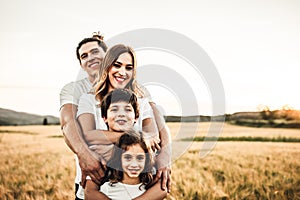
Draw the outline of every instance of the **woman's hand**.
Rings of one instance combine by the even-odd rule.
[[[145,135],[145,141],[148,147],[150,147],[152,150],[153,151],[155,152],[155,150],[159,150],[161,149],[160,144],[160,140],[159,138],[155,136],[156,137],[150,137],[152,136]]]

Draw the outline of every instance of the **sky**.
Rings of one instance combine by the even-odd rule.
[[[225,104],[225,113],[231,113],[245,111],[257,111],[261,105],[266,105],[271,109],[280,109],[284,104],[296,109],[300,109],[300,93],[296,88],[300,83],[299,75],[300,61],[300,2],[296,0],[242,1],[233,0],[223,1],[204,1],[198,0],[174,1],[143,1],[139,0],[121,1],[88,0],[84,1],[68,0],[61,1],[55,0],[48,1],[34,0],[0,0],[0,50],[1,62],[0,85],[0,107],[35,114],[59,116],[59,92],[65,84],[76,79],[80,70],[80,66],[75,56],[75,48],[80,40],[91,35],[95,31],[101,31],[107,40],[125,32],[145,28],[169,30],[181,34],[190,39],[200,46],[214,65],[221,80],[225,96],[225,101],[219,101]],[[215,106],[212,100],[212,86],[206,83],[202,73],[195,73],[188,62],[177,55],[170,53],[151,49],[137,52],[138,66],[144,66],[150,64],[162,65],[170,67],[183,77],[192,89],[196,99],[197,105],[187,105],[192,108],[186,115],[192,115],[199,114],[208,115],[212,114]],[[168,86],[156,82],[147,86],[154,100],[161,108],[166,115],[182,115],[186,103],[180,102],[180,98],[176,92],[171,90]]]

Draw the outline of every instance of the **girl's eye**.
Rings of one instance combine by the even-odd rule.
[[[142,155],[138,155],[140,156],[137,156],[137,160],[140,161],[142,161],[146,158]]]
[[[132,109],[130,108],[126,108],[125,111],[128,112],[132,112]]]
[[[132,159],[132,156],[130,155],[126,155],[125,154],[124,159],[128,161]]]
[[[134,68],[132,66],[126,66],[126,70],[130,71]]]

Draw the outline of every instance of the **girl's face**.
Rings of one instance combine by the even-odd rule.
[[[107,111],[107,119],[104,119],[104,120],[108,125],[110,130],[115,131],[124,131],[128,130],[132,128],[136,120],[135,115],[134,109],[130,103],[121,101],[122,102],[119,102],[111,103]]]
[[[134,69],[132,56],[128,53],[126,53],[128,52],[121,54],[115,62],[110,68],[108,72],[108,76],[110,84],[109,85],[109,91],[110,91],[117,88],[125,88],[132,78],[133,76],[133,71]]]
[[[127,180],[134,178],[138,178],[140,174],[143,170],[145,166],[146,156],[146,155],[140,144],[135,144],[127,147],[129,148],[122,154],[121,162],[122,160],[122,167],[124,174],[123,178],[123,182],[128,182]]]

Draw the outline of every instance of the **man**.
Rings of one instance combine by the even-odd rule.
[[[76,119],[77,108],[80,96],[84,93],[88,93],[92,90],[94,82],[96,81],[100,65],[107,49],[106,45],[103,41],[103,37],[96,33],[93,37],[83,39],[78,45],[76,52],[77,57],[83,70],[87,72],[88,76],[87,78],[74,82],[72,82],[64,86],[60,94],[60,119],[61,127],[66,143],[69,147],[77,156],[81,170],[81,173],[77,172],[77,174],[82,174],[81,178],[76,178],[75,185],[76,189],[75,194],[80,186],[80,180],[82,187],[85,187],[86,177],[88,174],[95,183],[100,184],[100,180],[104,175],[104,170],[103,166],[99,161],[99,156],[89,149],[83,137],[82,131]],[[162,149],[157,162],[158,164],[158,170],[156,180],[162,179],[162,189],[170,191],[170,185],[171,181],[170,176],[171,171],[170,166],[170,159],[171,155],[170,146],[170,134],[168,129],[164,122],[163,118],[158,111],[154,103],[150,103],[154,113],[156,122],[159,129],[161,140],[161,145]],[[152,195],[146,191],[144,198],[148,198]]]
[[[103,41],[103,37],[96,34],[92,37],[83,39],[78,45],[76,52],[77,57],[83,70],[87,72],[87,78],[74,82],[72,82],[64,86],[60,94],[60,119],[61,127],[66,143],[73,152],[77,155],[80,167],[82,171],[82,182],[84,187],[86,175],[89,175],[96,183],[100,183],[101,178],[104,174],[104,170],[100,164],[98,159],[98,156],[91,151],[85,141],[80,127],[76,119],[77,107],[80,97],[83,93],[87,93],[91,90],[96,79],[103,58],[107,49],[106,45]],[[79,187],[80,178],[77,177],[75,185],[76,193]]]

